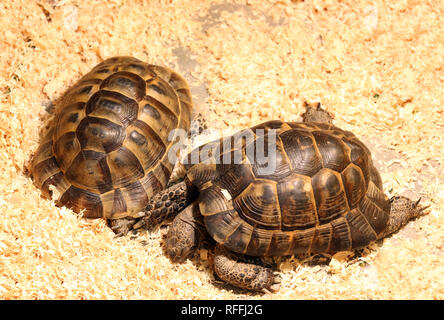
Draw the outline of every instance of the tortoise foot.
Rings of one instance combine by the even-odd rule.
[[[273,272],[271,268],[249,263],[238,261],[236,257],[231,255],[221,248],[217,248],[215,253],[214,262],[214,270],[220,279],[228,283],[237,287],[249,290],[267,293],[275,292],[280,289],[281,277],[277,272]]]
[[[116,237],[125,236],[129,231],[133,229],[133,227],[137,220],[132,218],[123,218],[119,219],[112,219],[108,220],[109,227],[116,233]]]

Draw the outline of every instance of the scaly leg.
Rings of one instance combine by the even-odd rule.
[[[238,258],[233,254],[229,252],[220,245],[218,245],[215,250],[214,261],[214,270],[220,279],[230,284],[240,288],[256,291],[267,292],[274,292],[279,290],[280,286],[281,278],[278,273],[271,271],[273,269],[254,264],[238,261]]]
[[[183,262],[195,251],[200,241],[208,235],[204,226],[197,201],[195,201],[176,216],[169,228],[166,238],[166,252],[172,261],[177,262]]]
[[[144,211],[140,214],[144,216],[132,227],[136,229],[143,227],[148,229],[174,216],[186,207],[197,198],[197,193],[195,188],[186,180],[174,185],[160,192],[150,199]]]

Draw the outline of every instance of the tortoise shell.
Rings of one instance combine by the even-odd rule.
[[[53,196],[49,185],[53,185],[59,194],[57,203],[71,208],[77,212],[85,209],[84,216],[90,218],[105,217],[111,219],[126,217],[141,210],[146,204],[149,198],[165,187],[173,169],[173,164],[168,159],[168,151],[175,142],[175,137],[167,137],[172,130],[178,128],[189,130],[192,104],[189,86],[182,77],[170,69],[148,64],[131,57],[114,57],[101,62],[67,91],[56,108],[54,118],[46,135],[31,162],[31,172],[35,183],[47,198]]]
[[[188,180],[199,189],[199,207],[207,229],[212,238],[234,252],[257,256],[311,255],[319,253],[331,253],[361,247],[375,240],[387,224],[390,208],[389,200],[382,191],[381,179],[372,162],[370,151],[354,134],[329,124],[270,121],[200,147],[188,156],[186,167]],[[265,170],[268,163],[275,163],[274,170]],[[193,164],[192,157],[198,154],[200,162]],[[275,129],[275,138],[271,139],[271,129]],[[257,156],[262,148],[265,157]]]

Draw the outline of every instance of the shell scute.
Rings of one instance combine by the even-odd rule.
[[[277,190],[282,218],[282,226],[283,230],[291,230],[312,227],[317,223],[316,214],[316,204],[310,177],[295,174],[277,183]]]
[[[276,182],[266,180],[259,180],[257,179],[252,182],[242,193],[233,200],[233,206],[245,221],[248,221],[251,225],[266,229],[281,229],[281,218],[277,204]]]
[[[280,135],[280,138],[291,165],[293,172],[301,175],[312,176],[318,172],[322,167],[322,157],[316,145],[313,135],[309,132],[296,128],[285,132]]]
[[[313,178],[312,181],[313,191],[315,196],[318,218],[321,223],[326,223],[344,214],[350,210],[347,201],[345,191],[340,173],[330,169],[324,168],[319,171]]]

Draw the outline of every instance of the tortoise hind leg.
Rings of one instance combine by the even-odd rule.
[[[183,262],[194,252],[198,245],[199,241],[207,236],[207,235],[197,201],[196,201],[189,206],[177,215],[170,226],[166,238],[166,244],[165,242],[166,253],[173,262]]]
[[[308,104],[310,103],[304,102],[306,110],[302,115],[303,122],[315,122],[328,124],[332,124],[333,118],[332,114],[331,114],[322,108],[320,103]]]
[[[240,288],[262,292],[274,292],[279,290],[280,286],[281,278],[277,273],[272,271],[272,269],[252,263],[248,263],[240,261],[236,257],[221,246],[219,245],[215,248],[214,263],[214,270],[220,279],[230,284]]]

